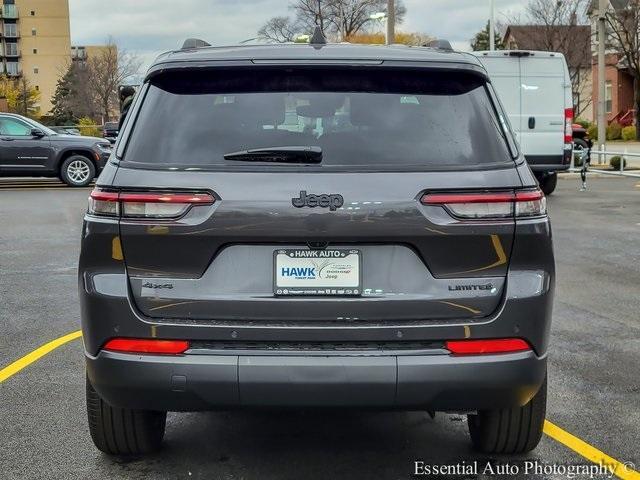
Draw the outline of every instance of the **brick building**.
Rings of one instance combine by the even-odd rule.
[[[608,123],[615,121],[623,125],[631,125],[633,121],[634,103],[633,77],[628,73],[624,64],[615,53],[608,53],[605,58],[605,106],[606,118]],[[597,57],[594,55],[592,72],[594,85],[598,85],[598,78]],[[593,88],[593,103],[597,108],[599,95],[598,88]]]
[[[606,118],[608,123],[616,121],[624,126],[633,124],[634,119],[634,101],[633,78],[629,73],[626,63],[610,46],[611,41],[608,37],[605,61],[605,106]],[[598,86],[597,51],[598,42],[597,35],[598,2],[594,0],[591,3],[587,12],[591,19],[592,43],[592,71],[593,85]],[[629,4],[628,0],[609,0],[609,8],[616,10],[627,8]],[[593,91],[594,119],[597,115],[597,110],[599,94],[598,88],[594,86]]]

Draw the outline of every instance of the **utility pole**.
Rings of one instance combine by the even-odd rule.
[[[395,43],[395,0],[387,0],[387,12],[386,35],[386,44],[389,45]]]
[[[488,48],[492,51],[495,50],[495,21],[494,4],[494,0],[490,0],[490,8],[489,31],[489,41],[490,47]]]
[[[606,16],[608,0],[599,0],[597,29],[598,37],[598,94],[597,117],[598,139],[598,150],[603,150],[606,142],[606,122],[605,79],[605,60],[606,38]],[[598,155],[598,164],[602,163],[603,158],[601,154]]]

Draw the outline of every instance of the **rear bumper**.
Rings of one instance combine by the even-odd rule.
[[[135,355],[102,351],[95,357],[86,354],[87,374],[96,391],[111,404],[121,407],[173,411],[193,411],[245,407],[364,407],[398,409],[426,409],[440,411],[469,411],[523,405],[536,393],[543,381],[546,371],[546,357],[538,357],[532,352],[479,356],[455,357],[438,350],[431,354],[411,355],[364,354],[316,355],[289,354],[211,355],[189,354],[178,356]]]
[[[562,171],[570,168],[571,158],[573,151],[572,149],[565,149],[561,155],[525,155],[526,160],[533,172],[541,172]]]

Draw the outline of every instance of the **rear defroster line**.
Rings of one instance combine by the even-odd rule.
[[[640,480],[640,474],[635,469],[635,465],[628,462],[621,462],[613,458],[577,437],[571,434],[549,421],[545,419],[544,430],[545,434],[595,464],[607,466],[618,478],[625,480]],[[57,348],[83,336],[81,331],[75,331],[45,344],[4,368],[0,369],[0,384]]]

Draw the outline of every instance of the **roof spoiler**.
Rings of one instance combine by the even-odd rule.
[[[185,40],[181,48],[183,50],[193,49],[205,47],[209,47],[212,45],[207,42],[203,40],[194,38],[190,38],[186,40]]]
[[[450,52],[454,51],[451,44],[448,40],[440,39],[434,39],[425,44],[424,46],[436,49]]]

